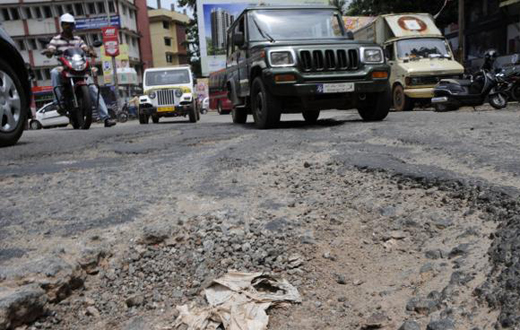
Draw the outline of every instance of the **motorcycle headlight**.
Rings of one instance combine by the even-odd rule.
[[[361,55],[361,61],[364,63],[372,64],[373,63],[383,63],[384,59],[382,49],[378,48],[362,48]]]
[[[77,61],[72,63],[72,66],[75,71],[81,71],[85,70],[86,66],[86,62],[81,61]]]
[[[156,97],[156,93],[155,92],[151,92],[147,95],[151,98],[149,99],[154,99]]]
[[[270,62],[271,66],[275,67],[278,66],[291,66],[295,64],[295,61],[293,56],[291,52],[289,51],[274,51],[270,53]]]

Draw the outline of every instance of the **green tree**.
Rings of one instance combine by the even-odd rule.
[[[187,6],[193,10],[193,19],[191,19],[187,26],[186,33],[186,40],[183,45],[186,47],[188,55],[188,60],[196,76],[200,77],[201,75],[200,51],[199,46],[199,37],[197,15],[197,11],[196,0],[178,0],[179,6],[183,7]]]
[[[437,14],[444,4],[445,0],[417,0],[413,1],[405,0],[352,0],[347,10],[347,15],[352,16],[374,16],[391,13],[429,13],[433,15]],[[453,22],[457,22],[458,8],[458,2],[453,0],[448,0],[447,5],[436,20],[438,26],[443,27]]]
[[[329,4],[332,6],[336,7],[342,14],[345,14],[345,10],[346,0],[329,0]]]

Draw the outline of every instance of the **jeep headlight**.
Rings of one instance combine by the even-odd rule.
[[[151,98],[149,99],[154,99],[156,97],[156,93],[152,91],[153,92],[151,92],[147,95]]]
[[[362,52],[361,53],[362,57],[361,59],[363,63],[369,63],[367,64],[374,63],[383,63],[384,59],[382,49],[378,48],[362,48]]]
[[[181,89],[176,89],[175,92],[175,96],[179,98],[183,95],[183,93]]]
[[[275,67],[280,66],[291,66],[295,64],[295,60],[291,51],[274,51],[270,53],[270,62],[271,66]]]

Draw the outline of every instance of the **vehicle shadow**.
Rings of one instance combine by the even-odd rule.
[[[358,118],[350,118],[340,119],[328,118],[319,120],[314,124],[307,123],[303,120],[296,120],[282,121],[275,127],[271,129],[318,129],[323,128],[340,126],[351,123],[363,123],[363,120]],[[248,122],[242,126],[247,129],[252,129],[256,130],[254,122]]]

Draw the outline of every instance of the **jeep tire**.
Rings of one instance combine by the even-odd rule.
[[[358,105],[358,112],[364,121],[380,121],[386,118],[389,112],[391,104],[391,97],[390,90],[388,87],[387,90],[379,93],[375,93],[371,95],[366,96],[367,101],[362,103]]]
[[[233,123],[239,124],[243,124],[246,123],[248,114],[247,109],[243,108],[238,108],[234,106],[232,110],[232,119]]]
[[[392,97],[393,99],[393,106],[396,111],[412,111],[414,107],[414,100],[405,95],[404,90],[404,89],[401,84],[397,84],[393,89]]]
[[[192,123],[198,122],[197,121],[197,111],[194,105],[189,108],[189,114],[188,112],[189,117],[189,121]]]
[[[151,118],[152,118],[152,122],[155,124],[159,123],[159,121],[160,117],[157,115],[152,115]]]
[[[306,123],[311,124],[315,124],[317,121],[319,117],[320,113],[319,109],[318,111],[304,111],[302,114],[304,118]]]
[[[138,111],[139,123],[142,124],[148,124],[149,120],[149,114],[148,116],[145,112],[144,114],[141,108]]]
[[[265,129],[272,128],[278,125],[281,117],[281,104],[279,100],[267,90],[261,78],[262,77],[256,77],[253,82],[251,93],[251,103],[252,111],[256,127],[260,129]]]

